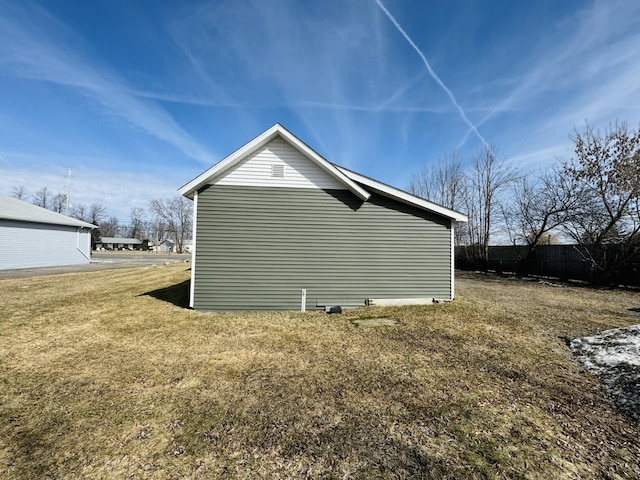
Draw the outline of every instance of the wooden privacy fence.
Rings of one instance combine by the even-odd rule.
[[[594,280],[594,271],[575,245],[541,245],[535,248],[534,257],[526,261],[528,246],[489,246],[489,257],[487,265],[469,256],[466,247],[456,247],[456,268],[467,270],[487,269],[501,273],[508,273],[557,278],[563,280],[581,280],[590,282]],[[636,256],[611,273],[608,283],[627,285],[640,285],[640,254]],[[603,254],[608,258],[614,258],[618,247],[614,245],[609,245]]]

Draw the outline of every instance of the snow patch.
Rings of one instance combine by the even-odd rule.
[[[635,325],[630,327],[608,330],[593,336],[573,339],[570,343],[570,347],[577,359],[589,372],[602,378],[607,388],[613,395],[620,408],[637,420],[640,420],[640,325]]]

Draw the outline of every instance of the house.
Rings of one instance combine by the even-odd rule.
[[[0,269],[12,269],[57,266],[91,263],[91,230],[96,227],[91,224],[42,208],[11,197],[0,196]]]
[[[304,310],[335,306],[359,306],[367,304],[426,303],[434,299],[454,299],[454,229],[456,222],[466,221],[466,216],[329,162],[280,125],[276,124],[182,187],[179,192],[194,201],[194,215],[190,305],[197,310]]]
[[[136,238],[103,237],[101,237],[99,242],[96,243],[96,250],[102,250],[106,249],[109,250],[140,250],[143,246],[143,241]]]
[[[170,240],[165,240],[161,242],[153,242],[152,247],[151,245],[150,250],[157,252],[174,252],[175,250],[175,242],[174,242]]]

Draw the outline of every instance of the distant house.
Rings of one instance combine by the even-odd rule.
[[[169,240],[165,240],[161,242],[153,242],[152,247],[151,245],[150,250],[158,252],[175,252],[175,244],[173,241]]]
[[[12,269],[57,266],[91,263],[91,231],[96,226],[10,197],[0,196],[0,269]]]
[[[96,243],[96,249],[101,250],[101,249],[114,250],[138,250],[142,248],[144,241],[134,238],[103,237],[101,237],[100,241]]]
[[[428,303],[434,298],[454,299],[454,230],[456,222],[467,220],[466,216],[329,162],[280,125],[277,124],[181,188],[180,193],[194,200],[194,229],[191,277],[190,306],[200,310],[306,310],[336,305],[347,306],[399,303]]]

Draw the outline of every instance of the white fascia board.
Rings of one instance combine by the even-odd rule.
[[[417,207],[446,217],[458,222],[467,222],[469,218],[465,215],[408,193],[354,172],[342,167],[337,166],[337,168],[351,179],[376,191],[386,196]]]
[[[235,165],[247,156],[274,138],[277,134],[279,125],[277,124],[272,127],[225,158],[179,189],[179,193],[192,199],[194,192],[198,190],[207,184],[213,179],[219,176],[225,171]]]
[[[232,167],[279,135],[286,141],[334,178],[344,185],[357,196],[366,202],[370,197],[369,193],[346,175],[287,130],[281,124],[276,124],[269,129],[185,185],[179,189],[179,193],[193,199],[194,192],[206,185]]]
[[[396,306],[419,305],[430,305],[434,303],[434,299],[431,297],[420,297],[416,298],[405,298],[383,299],[366,299],[366,306]]]
[[[347,175],[331,163],[326,160],[298,138],[283,127],[278,124],[276,126],[280,127],[280,135],[292,145],[307,157],[341,183],[345,184],[354,194],[366,202],[372,195],[356,183]]]

